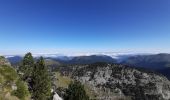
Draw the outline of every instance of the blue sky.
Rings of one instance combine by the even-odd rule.
[[[46,53],[67,52],[143,52],[170,52],[170,1],[168,0],[0,0],[0,44],[1,48],[0,50],[0,54],[5,54],[24,53],[29,51],[37,53],[42,52]]]

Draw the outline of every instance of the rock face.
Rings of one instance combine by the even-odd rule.
[[[56,92],[53,97],[53,100],[63,100]]]
[[[115,100],[115,98],[122,98],[120,99],[126,98],[125,100],[129,99],[136,100],[170,100],[170,81],[165,77],[159,74],[154,73],[152,72],[148,72],[140,69],[136,69],[131,67],[125,66],[124,65],[112,64],[111,64],[98,63],[90,65],[82,66],[74,71],[72,75],[74,79],[78,80],[84,84],[88,85],[96,94],[96,98],[102,100]]]

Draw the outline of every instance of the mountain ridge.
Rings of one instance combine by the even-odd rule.
[[[63,67],[66,68],[72,68],[72,70],[63,70],[63,73],[71,73],[68,75],[71,75],[73,79],[77,80],[81,82],[91,90],[88,90],[93,92],[91,93],[94,93],[96,98],[100,100],[112,100],[116,99],[127,100],[169,100],[170,98],[170,81],[164,76],[160,74],[154,73],[156,72],[147,71],[135,68],[135,67],[119,64],[98,63],[97,63],[92,64],[78,65],[73,65],[69,67]]]

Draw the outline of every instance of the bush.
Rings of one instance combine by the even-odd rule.
[[[64,100],[89,100],[89,97],[86,93],[83,85],[79,82],[76,81],[71,83],[66,91],[66,95],[64,96]]]
[[[18,76],[17,75],[16,71],[11,67],[6,65],[2,65],[1,67],[0,65],[0,74],[5,78],[7,82],[12,82],[17,79]]]
[[[18,97],[19,99],[24,100],[25,100],[25,96],[26,98],[29,94],[28,88],[25,82],[24,82],[20,80],[19,79],[16,83],[17,87],[17,90],[14,90],[12,94]]]

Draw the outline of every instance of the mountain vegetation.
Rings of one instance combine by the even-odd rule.
[[[0,57],[0,100],[27,100],[30,98],[30,94],[29,93],[28,88],[25,82],[21,81],[20,78],[17,73],[15,69],[11,67],[9,63],[4,57]]]
[[[50,98],[51,94],[51,80],[49,72],[49,70],[45,64],[44,60],[41,56],[36,62],[31,53],[27,53],[24,57],[22,61],[20,66],[19,67],[17,72],[12,68],[14,71],[11,70],[10,74],[7,74],[7,72],[1,72],[2,74],[4,73],[4,75],[9,75],[7,76],[6,76],[9,81],[14,81],[13,77],[14,78],[16,78],[15,80],[15,84],[17,89],[16,89],[13,91],[11,93],[16,96],[21,100],[27,100],[24,98],[30,94],[31,98],[34,100],[48,100]],[[17,77],[17,78],[15,77],[16,75]],[[10,75],[13,74],[15,75]],[[10,69],[9,67],[8,69]]]
[[[66,93],[64,99],[65,100],[89,100],[89,99],[88,95],[87,95],[83,85],[79,82],[77,81],[70,83],[67,90],[66,89]]]
[[[22,81],[23,80],[18,80],[16,83],[16,85],[17,89],[13,91],[13,93],[12,94],[16,96],[21,100],[25,100],[25,97],[28,96],[29,96],[28,86],[27,86],[26,82]]]
[[[32,95],[35,100],[48,100],[46,99],[50,98],[51,94],[50,95],[51,91],[51,81],[49,75],[47,66],[46,66],[43,58],[41,56],[35,65],[32,77],[33,82],[32,80],[33,91]]]
[[[34,65],[34,61],[33,57],[31,53],[27,53],[24,57],[21,64],[19,68],[19,70],[22,74],[21,78],[25,81],[30,81],[28,80],[32,77]]]

